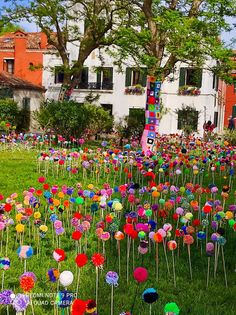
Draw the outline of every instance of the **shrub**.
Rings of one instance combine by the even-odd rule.
[[[52,129],[57,133],[62,135],[67,138],[71,136],[78,137],[82,135],[87,131],[91,131],[94,135],[100,131],[108,129],[112,127],[113,120],[109,113],[105,111],[102,107],[90,104],[80,104],[74,101],[63,101],[61,102],[53,101],[41,103],[40,109],[34,112],[34,118],[38,123],[43,130],[48,129],[48,128]]]
[[[1,129],[3,130],[7,129],[5,127],[6,124],[10,124],[12,126],[16,126],[18,121],[19,110],[15,101],[11,99],[0,99],[0,121]]]
[[[227,129],[224,131],[224,135],[223,136],[225,141],[228,141],[230,144],[235,146],[236,144],[236,129],[231,131]]]

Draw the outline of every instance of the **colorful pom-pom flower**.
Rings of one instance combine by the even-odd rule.
[[[52,268],[48,270],[46,275],[48,280],[52,282],[56,282],[59,278],[59,274],[60,276],[59,270],[55,268]]]
[[[80,268],[87,264],[88,260],[88,256],[87,258],[86,254],[85,254],[81,253],[83,254],[78,254],[76,257],[75,261],[78,267]]]
[[[105,277],[107,283],[112,286],[118,286],[118,281],[119,277],[117,273],[113,271],[109,271],[109,273],[108,271]]]
[[[170,315],[168,314],[175,315],[179,315],[180,310],[177,304],[173,302],[169,303],[167,303],[164,308],[165,315]]]
[[[96,254],[93,254],[92,259],[92,263],[95,265],[93,266],[100,267],[104,264],[105,261],[105,258],[102,254],[98,253],[94,253]]]
[[[154,288],[149,288],[147,289],[143,292],[142,297],[143,301],[149,304],[151,304],[155,302],[156,302],[159,297],[158,293],[157,292]]]
[[[61,261],[65,260],[65,251],[59,248],[57,250],[56,248],[53,252],[53,257],[57,262],[61,262]]]
[[[146,268],[141,267],[137,267],[134,271],[133,275],[135,280],[140,283],[145,282],[147,280],[148,276],[148,272]]]

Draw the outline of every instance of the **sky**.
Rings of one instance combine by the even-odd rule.
[[[232,48],[236,49],[236,17],[232,17],[234,18],[227,18],[227,20],[234,29],[230,32],[223,32],[221,35],[222,40],[224,41],[227,46],[230,45],[232,38],[235,41],[232,47]],[[40,31],[38,27],[33,23],[29,23],[25,21],[22,21],[20,24],[23,28],[24,29],[29,32],[32,31],[30,32]],[[2,6],[6,5],[6,3],[4,3],[4,0],[0,0],[0,15]],[[25,1],[23,0],[22,0],[23,2]]]

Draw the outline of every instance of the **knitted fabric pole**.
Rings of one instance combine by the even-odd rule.
[[[154,77],[148,76],[147,79],[147,97],[146,101],[145,120],[145,128],[143,132],[142,139],[141,138],[142,149],[146,156],[156,151],[156,135],[158,131],[159,124],[160,118],[160,96],[161,82],[157,81]]]

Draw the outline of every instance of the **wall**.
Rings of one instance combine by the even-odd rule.
[[[14,99],[18,104],[19,108],[22,108],[22,104],[23,98],[30,98],[30,107],[31,115],[30,130],[32,131],[37,130],[37,125],[35,121],[33,120],[32,113],[37,109],[39,109],[41,103],[44,99],[44,96],[42,92],[38,91],[26,90],[25,90],[18,89],[14,90]]]
[[[236,93],[234,90],[234,85],[226,85],[225,90],[225,108],[224,125],[225,127],[229,127],[228,126],[229,117],[232,116],[232,109],[235,104],[236,106]],[[236,74],[232,75],[236,78]]]
[[[42,85],[42,76],[43,70],[41,69],[43,68],[31,71],[29,68],[31,62],[35,66],[43,66],[43,50],[39,49],[26,49],[27,41],[27,33],[17,32],[14,39],[14,43],[15,49],[0,49],[0,71],[4,70],[3,69],[3,64],[4,58],[14,58],[14,75],[20,78],[28,81],[37,85]]]
[[[177,129],[177,122],[175,110],[182,107],[182,104],[196,107],[199,112],[198,132],[201,136],[203,133],[203,125],[205,121],[209,120],[213,121],[214,117],[214,112],[218,110],[217,103],[217,93],[213,88],[213,75],[208,71],[204,70],[202,82],[201,95],[197,96],[182,96],[178,95],[179,83],[179,68],[188,66],[180,63],[176,65],[176,70],[173,77],[173,82],[165,81],[162,88],[162,101],[165,107],[169,108],[169,112],[162,118],[160,126],[160,133],[171,133],[182,132]],[[113,91],[92,90],[94,95],[99,94],[99,104],[113,104],[113,114],[116,118],[128,115],[130,108],[145,108],[146,95],[144,94],[140,96],[136,95],[125,95],[125,73],[118,73],[117,68],[115,69],[112,58],[104,53],[104,58],[105,62],[104,67],[114,67],[113,76]],[[53,99],[58,99],[61,84],[54,84],[54,76],[49,69],[43,72],[43,83],[48,89],[46,93],[46,98]],[[89,56],[84,65],[89,68],[89,77],[88,82],[96,82],[96,74],[93,68],[101,66],[101,62],[99,58],[99,54],[97,50]],[[44,64],[52,67],[60,65],[60,59],[53,55],[45,54],[44,57]],[[74,90],[71,98],[81,103],[90,90],[83,90]],[[77,55],[78,47],[71,44],[67,47],[70,52],[70,56],[71,62],[76,59]],[[211,66],[215,63],[212,61],[207,61],[207,66]]]

